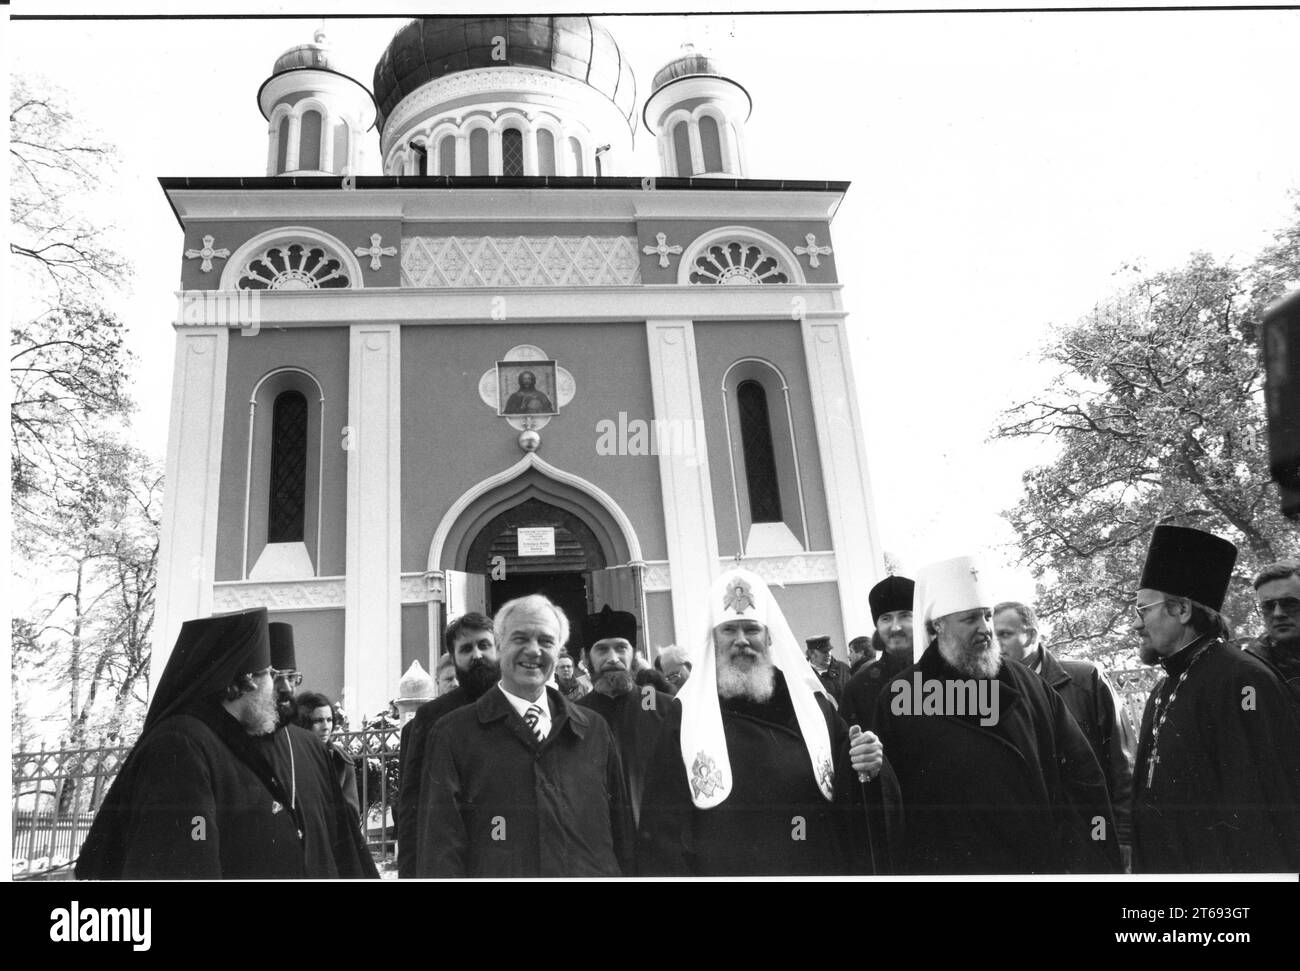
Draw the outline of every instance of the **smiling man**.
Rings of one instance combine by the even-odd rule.
[[[532,595],[505,603],[494,619],[501,677],[497,686],[484,693],[475,703],[445,716],[433,729],[423,767],[419,803],[416,875],[423,877],[614,877],[631,874],[632,822],[617,746],[603,719],[569,702],[548,684],[570,629],[564,612],[544,596]]]
[[[1166,677],[1154,686],[1144,713],[1134,774],[1134,873],[1294,872],[1300,868],[1300,728],[1291,699],[1274,669],[1252,654],[1227,645],[1229,631],[1220,613],[1238,554],[1234,544],[1197,529],[1161,524],[1154,531],[1132,610],[1142,661],[1163,666]]]
[[[848,725],[857,725],[869,731],[874,721],[876,701],[882,688],[912,663],[914,581],[907,577],[890,575],[869,590],[868,599],[876,630],[872,640],[880,646],[881,656],[855,672],[846,684],[841,703],[840,714]]]
[[[993,599],[980,579],[978,565],[967,556],[928,565],[917,577],[914,602],[914,647],[921,659],[892,680],[877,701],[875,727],[898,776],[906,813],[906,872],[961,874],[1112,872],[1120,869],[1120,853],[1104,777],[1090,746],[1058,695],[1022,665],[1004,662],[991,625]],[[971,698],[992,700],[990,712],[967,703]]]
[[[648,772],[638,842],[640,872],[654,876],[775,876],[871,873],[873,853],[877,872],[888,872],[887,840],[898,793],[875,736],[864,736],[862,763],[853,761],[847,725],[839,718],[765,582],[750,571],[735,568],[721,575],[710,592],[710,628],[701,635],[692,676],[680,692],[664,725]],[[854,768],[878,777],[866,786],[873,820],[869,837],[862,803],[864,790]]]

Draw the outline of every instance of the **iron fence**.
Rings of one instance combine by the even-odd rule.
[[[46,750],[14,753],[12,760],[12,825],[13,838],[11,872],[15,879],[47,878],[69,876],[91,824],[121,764],[130,750],[130,745],[90,749]]]
[[[396,819],[400,790],[400,726],[394,725],[337,734],[331,738],[354,760],[362,815],[362,825],[368,847],[382,871],[394,863],[396,856]]]

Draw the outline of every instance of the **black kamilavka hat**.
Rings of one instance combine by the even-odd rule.
[[[280,670],[297,670],[293,632],[293,628],[290,624],[282,622],[272,622],[268,624],[270,640],[270,665],[274,668]]]
[[[1222,538],[1198,529],[1169,525],[1159,525],[1153,533],[1138,588],[1155,590],[1178,597],[1185,597],[1215,611],[1221,611],[1238,552],[1234,544]]]
[[[868,598],[874,624],[882,614],[903,610],[913,611],[914,580],[900,576],[889,576],[874,586],[869,593]]]
[[[607,603],[599,613],[589,615],[585,624],[584,639],[588,649],[598,641],[613,638],[621,638],[628,641],[634,649],[637,645],[637,621],[635,615],[629,612],[613,610]]]

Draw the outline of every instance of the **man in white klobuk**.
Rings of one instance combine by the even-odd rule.
[[[767,585],[755,573],[732,568],[715,581],[709,594],[709,628],[691,648],[692,676],[682,688],[663,727],[648,772],[638,844],[638,873],[650,876],[820,875],[871,872],[873,854],[878,872],[887,870],[885,804],[897,809],[896,788],[876,737],[867,733],[857,737],[851,753],[849,729],[838,716]],[[873,809],[870,833],[862,805],[864,789]],[[881,776],[868,784],[858,781],[862,777]]]
[[[895,678],[878,699],[875,723],[907,802],[906,843],[903,866],[906,872],[968,874],[1083,872],[1116,872],[1120,865],[1118,841],[1103,774],[1087,740],[1057,694],[1024,666],[1004,661],[990,623],[995,598],[988,590],[972,557],[959,557],[929,565],[917,575],[914,605],[914,648],[919,660]]]

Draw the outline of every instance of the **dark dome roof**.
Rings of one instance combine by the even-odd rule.
[[[611,34],[589,17],[509,17],[431,17],[415,19],[397,31],[375,68],[373,90],[379,107],[379,130],[400,101],[430,80],[470,69],[510,66],[529,67],[552,71],[585,82],[613,101],[631,127],[635,127],[635,78]],[[505,60],[493,60],[494,37],[506,37]]]
[[[692,47],[687,47],[680,56],[667,63],[654,76],[651,86],[651,93],[656,92],[666,84],[684,77],[703,76],[726,77],[714,58],[706,54],[698,52]]]

